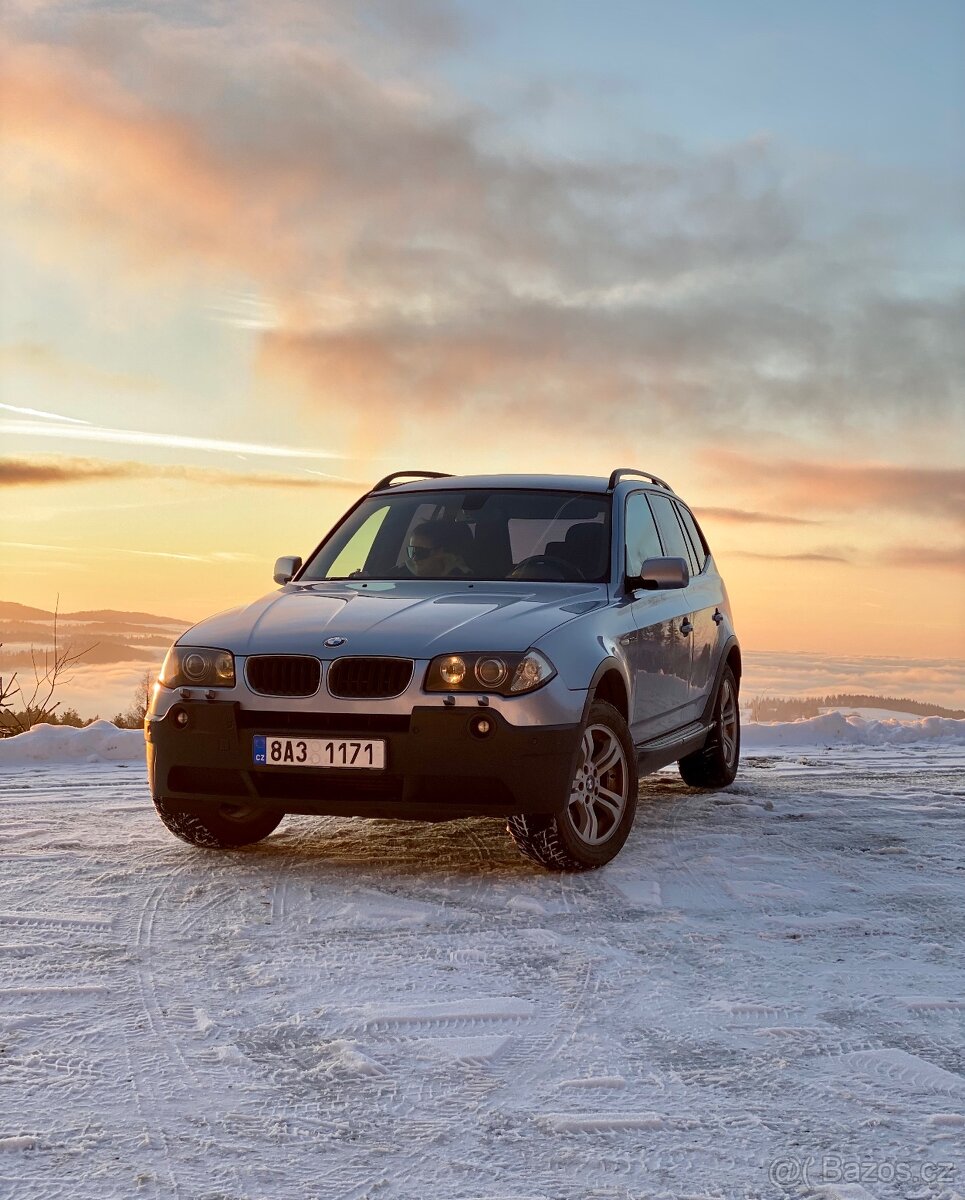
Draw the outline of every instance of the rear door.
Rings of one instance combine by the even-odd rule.
[[[715,572],[708,570],[708,549],[692,515],[684,504],[675,499],[674,506],[691,546],[696,567],[690,586],[693,629],[693,645],[691,682],[692,696],[697,706],[698,717],[709,700],[719,659],[720,627],[723,619],[718,608],[721,597],[719,579]]]
[[[681,630],[688,603],[685,590],[636,591],[632,604],[634,629],[628,636],[627,653],[633,676],[634,692],[631,703],[631,732],[636,744],[648,741],[687,722],[686,713],[690,702],[691,645],[690,637]],[[664,556],[664,551],[646,491],[629,494],[625,515],[626,567],[627,575],[638,575],[645,559]]]

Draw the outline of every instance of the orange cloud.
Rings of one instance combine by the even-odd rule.
[[[103,70],[92,70],[71,48],[32,44],[4,46],[0,102],[7,187],[34,201],[35,211],[86,230],[120,238],[138,262],[161,266],[173,252],[180,264],[193,260],[248,267],[269,278],[290,250],[276,225],[276,210],[246,197],[233,174],[193,123],[153,110]]]
[[[66,359],[48,345],[32,342],[20,342],[0,347],[0,367],[21,368],[44,375],[56,384],[72,384],[79,380],[99,388],[117,391],[142,393],[159,389],[157,381],[146,375],[140,376],[101,369],[84,362]]]
[[[712,507],[701,506],[694,509],[701,520],[709,519],[713,521],[742,524],[770,524],[808,526],[819,524],[818,520],[783,514],[733,508]]]
[[[366,486],[351,480],[322,477],[314,471],[308,479],[301,474],[250,473],[176,465],[168,465],[62,456],[37,456],[29,458],[0,457],[0,488],[35,485],[68,484],[123,479],[164,479],[220,486],[244,486],[319,489],[353,489]]]
[[[708,449],[700,453],[700,460],[713,469],[719,478],[756,494],[769,496],[777,507],[795,509],[805,512],[824,511],[846,512],[877,508],[938,515],[958,521],[965,521],[965,469],[913,467],[884,464],[854,464],[765,458],[728,450]]]
[[[813,552],[789,553],[770,553],[739,550],[726,551],[726,557],[733,556],[754,559],[780,561],[811,562],[842,564],[849,564],[852,560],[843,555],[829,553]]]
[[[961,571],[965,570],[965,546],[942,547],[938,546],[904,545],[896,545],[880,553],[878,561],[887,566]],[[963,615],[965,615],[965,596],[963,596]]]

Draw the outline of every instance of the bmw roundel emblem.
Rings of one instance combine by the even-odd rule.
[[[339,636],[333,636],[325,639],[324,644],[325,647],[337,647],[346,643],[346,638]]]

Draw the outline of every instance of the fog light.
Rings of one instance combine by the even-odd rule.
[[[175,724],[180,728],[186,728],[189,723],[189,717],[187,711],[183,709],[178,709],[174,716]]]
[[[495,730],[495,724],[493,719],[487,716],[474,716],[469,723],[469,730],[473,737],[480,738],[486,738]]]

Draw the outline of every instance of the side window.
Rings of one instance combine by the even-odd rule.
[[[645,493],[634,493],[628,499],[626,509],[625,534],[626,540],[626,570],[629,575],[639,575],[644,561],[650,558],[661,557],[663,553],[653,515]]]
[[[652,494],[650,498],[660,535],[665,556],[683,558],[692,572],[695,573],[696,562],[693,551],[675,514],[675,507],[667,496]]]
[[[679,515],[693,545],[698,564],[697,573],[704,568],[708,554],[706,543],[691,513],[684,505],[677,503],[676,508]]]
[[[379,509],[372,513],[357,530],[338,555],[327,573],[327,578],[345,578],[364,568],[376,536],[389,510],[387,506]]]

